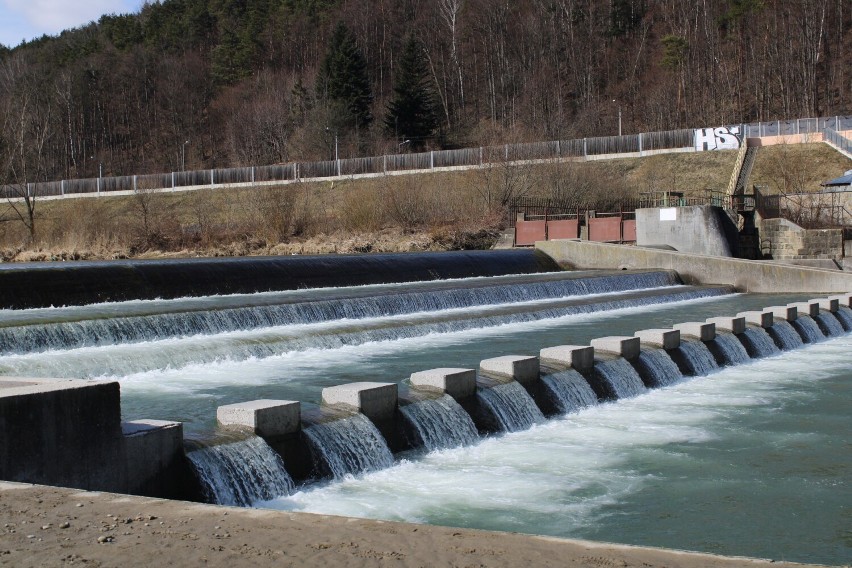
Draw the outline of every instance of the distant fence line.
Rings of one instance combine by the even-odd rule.
[[[594,159],[606,156],[641,155],[671,151],[694,151],[695,129],[674,130],[627,135],[513,144],[332,160],[274,165],[196,170],[165,173],[77,179],[31,183],[21,186],[8,185],[0,187],[0,197],[9,198],[21,197],[22,192],[35,197],[54,197],[154,190],[185,190],[209,187],[293,182],[314,179],[329,179],[415,171],[488,166],[494,164],[544,160],[573,159]],[[831,117],[773,121],[738,125],[742,137],[788,136],[832,132],[849,147],[850,142],[835,131],[852,129],[852,116]]]

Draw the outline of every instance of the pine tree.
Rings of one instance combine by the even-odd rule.
[[[347,129],[363,129],[368,127],[373,119],[370,109],[373,99],[370,83],[367,74],[367,62],[357,45],[354,37],[341,21],[334,30],[328,51],[322,64],[317,85],[317,97],[331,103],[330,107],[338,107],[335,126]]]
[[[384,121],[387,132],[402,140],[411,140],[412,146],[421,146],[435,134],[438,124],[436,97],[428,67],[423,54],[423,48],[416,38],[409,36],[404,46],[393,88],[393,98],[388,106],[388,111]]]

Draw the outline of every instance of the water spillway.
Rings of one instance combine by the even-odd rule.
[[[845,331],[852,331],[852,308],[845,306],[840,306],[838,311],[835,314],[835,315]]]
[[[753,358],[763,357],[779,353],[780,350],[769,335],[763,328],[757,327],[749,327],[745,332],[739,335],[740,340],[746,349],[749,355]]]
[[[473,444],[479,439],[476,427],[472,419],[456,401],[448,395],[444,395],[438,398],[421,400],[400,406],[400,411],[416,431],[421,443],[427,450],[432,451]]]
[[[637,360],[634,364],[645,385],[649,388],[657,388],[667,386],[673,384],[684,377],[676,364],[664,349],[652,348],[643,348]]]
[[[707,343],[708,348],[714,356],[718,365],[721,366],[742,364],[748,362],[751,358],[743,345],[732,332],[717,332],[715,338]]]
[[[718,368],[716,359],[709,349],[703,342],[696,340],[683,340],[678,347],[668,351],[672,358],[677,364],[683,374],[687,376],[703,376],[708,374]]]
[[[843,334],[844,331],[843,327],[835,316],[829,312],[822,312],[814,318],[821,331],[824,333],[826,337],[835,337]]]
[[[593,390],[601,401],[622,399],[632,397],[644,392],[646,388],[640,376],[625,358],[617,357],[596,362],[593,370],[587,377]]]
[[[457,252],[271,257],[215,258],[58,263],[40,263],[0,266],[0,289],[5,290],[0,302],[0,308],[15,309],[125,301],[129,300],[251,293],[279,290],[416,281],[558,271],[559,267],[548,257],[532,250],[515,249],[498,251],[461,251]]]
[[[495,430],[505,432],[515,432],[528,429],[533,425],[544,421],[545,417],[525,389],[517,382],[512,381],[477,389],[477,397],[492,419],[492,424],[496,425]]]
[[[586,379],[578,371],[571,369],[544,374],[541,379],[555,404],[559,413],[563,414],[578,411],[584,408],[598,404],[598,398]]]
[[[250,435],[233,439],[219,439],[208,445],[196,442],[197,447],[186,454],[193,467],[208,501],[222,505],[249,506],[259,501],[264,501],[290,494],[294,488],[294,484],[280,456],[260,437]]]
[[[772,326],[766,330],[767,332],[779,348],[783,350],[788,350],[800,347],[804,344],[800,335],[788,321],[780,320],[776,320]]]
[[[808,344],[825,340],[826,336],[822,331],[816,321],[808,315],[800,316],[792,323],[793,328],[798,332],[804,343]]]
[[[303,430],[314,457],[314,462],[320,470],[320,476],[329,475],[338,480],[349,474],[358,474],[390,467],[393,463],[394,459],[385,440],[370,420],[359,413],[344,418],[324,420],[307,425]]]

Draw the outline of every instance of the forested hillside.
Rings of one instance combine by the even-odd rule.
[[[341,157],[390,151],[615,134],[620,112],[624,133],[844,113],[852,110],[852,4],[847,0],[426,0],[166,0],[144,4],[139,14],[105,16],[90,25],[0,51],[0,148],[4,181],[13,183],[74,177],[136,173],[333,158],[336,144]]]

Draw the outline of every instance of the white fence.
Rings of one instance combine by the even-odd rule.
[[[24,186],[0,186],[0,197],[16,198],[24,192],[31,196],[43,197],[79,196],[85,194],[101,194],[147,190],[168,190],[295,181],[301,180],[383,174],[409,171],[482,166],[488,164],[536,160],[550,160],[566,158],[593,159],[604,156],[639,155],[669,151],[693,151],[695,128],[628,135],[514,144],[333,160],[246,167],[226,168],[139,175],[64,180],[48,182],[29,183]],[[852,116],[830,117],[772,121],[737,125],[742,137],[789,136],[852,129]],[[848,145],[849,141],[839,136]]]

